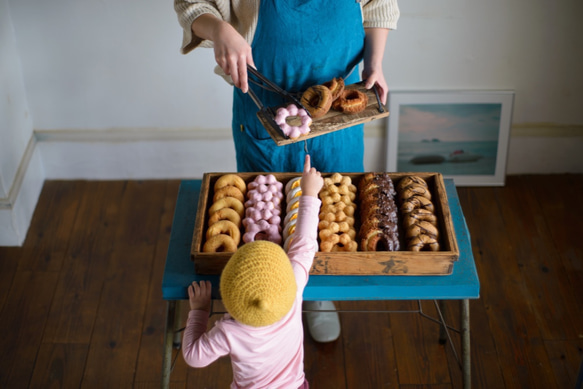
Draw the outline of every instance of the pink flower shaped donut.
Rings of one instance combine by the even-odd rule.
[[[304,109],[298,109],[298,107],[292,104],[291,104],[285,108],[279,108],[276,113],[275,117],[275,121],[279,126],[283,133],[291,139],[296,139],[303,135],[310,133],[310,126],[312,122],[312,119]],[[287,117],[296,117],[300,119],[301,124],[298,126],[290,126],[287,121]]]
[[[271,224],[265,220],[262,220],[256,223],[250,223],[247,227],[246,232],[243,236],[243,241],[246,243],[257,240],[267,240],[279,244],[281,243],[282,239],[281,235],[279,231],[279,225]]]

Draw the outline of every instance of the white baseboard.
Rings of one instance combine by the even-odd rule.
[[[29,144],[22,160],[15,179],[7,198],[0,201],[0,246],[21,246],[25,239],[39,197],[44,183],[44,170],[41,155],[34,139]]]

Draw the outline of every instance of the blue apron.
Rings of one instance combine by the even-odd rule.
[[[251,45],[255,66],[261,73],[284,89],[293,93],[302,91],[313,85],[320,84],[339,76],[344,77],[347,85],[361,80],[357,66],[362,59],[364,48],[364,31],[360,6],[355,0],[324,1],[320,0],[261,0],[257,28]],[[234,88],[232,128],[236,152],[238,172],[302,172],[305,154],[303,141],[278,147],[256,116],[258,109],[248,94],[243,94],[239,88]],[[363,124],[306,140],[313,167],[322,172],[363,172],[364,141]],[[282,97],[253,84],[249,84],[265,106],[276,106],[287,102]]]

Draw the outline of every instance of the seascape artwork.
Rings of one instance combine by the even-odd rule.
[[[404,104],[399,106],[397,171],[416,172],[436,171],[446,175],[471,175],[475,176],[486,175],[490,176],[495,174],[499,147],[499,137],[502,109],[502,103],[440,103],[436,104]]]

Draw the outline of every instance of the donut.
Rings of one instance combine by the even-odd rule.
[[[342,93],[344,91],[345,85],[344,81],[342,77],[338,77],[324,83],[323,85],[327,87],[331,92],[333,101],[337,99]]]
[[[400,210],[403,213],[407,213],[412,211],[416,209],[424,209],[432,212],[436,211],[432,201],[423,196],[415,195],[404,200],[401,205]]]
[[[298,208],[294,208],[296,209],[293,209],[289,212],[286,215],[284,221],[284,225],[288,224],[290,221],[296,219],[298,214]]]
[[[431,194],[430,190],[426,187],[422,185],[418,184],[412,184],[402,189],[402,191],[398,194],[402,202],[403,202],[412,197],[418,195],[426,198],[431,201]]]
[[[220,199],[212,204],[208,212],[209,216],[211,216],[217,211],[224,208],[229,208],[233,209],[238,213],[240,217],[243,217],[245,210],[244,204],[236,198],[232,197],[225,197]]]
[[[235,224],[237,227],[241,227],[241,216],[234,210],[230,208],[222,208],[215,212],[209,217],[208,224],[211,225],[221,220],[228,220]]]
[[[413,184],[421,185],[427,188],[428,186],[425,180],[422,178],[418,176],[406,176],[401,179],[397,185],[397,189],[402,191],[406,187]]]
[[[301,177],[296,177],[291,179],[286,183],[285,188],[285,192],[286,194],[293,189],[300,187],[301,183]]]
[[[370,229],[361,241],[361,250],[366,251],[398,251],[400,246],[398,240],[388,232],[382,229]]]
[[[207,230],[206,236],[207,240],[216,235],[223,234],[228,235],[232,238],[236,245],[238,245],[240,241],[240,231],[236,224],[228,220],[222,220],[210,225]]]
[[[289,249],[289,246],[291,243],[293,239],[293,234],[289,236],[288,237],[284,242],[283,248],[286,253]]]
[[[341,251],[345,251],[352,252],[357,251],[358,246],[356,242],[353,241],[349,234],[344,233],[342,234],[332,234],[327,237],[321,241],[320,246],[320,251],[325,252]]]
[[[271,224],[265,220],[260,220],[256,223],[249,223],[246,228],[246,231],[242,238],[245,243],[257,240],[267,240],[275,243],[280,244],[282,240],[282,236],[279,232],[280,226],[275,224]]]
[[[333,103],[332,108],[337,111],[345,113],[350,114],[358,113],[364,111],[368,103],[368,98],[366,94],[355,89],[345,89],[342,93]]]
[[[287,203],[286,209],[286,213],[289,212],[294,209],[299,207],[299,203],[300,197],[293,197],[290,202]]]
[[[329,177],[325,177],[324,180],[324,186],[328,186],[337,184],[342,185],[342,184],[347,185],[351,185],[352,181],[350,177],[348,176],[341,175],[340,173],[334,173]]]
[[[215,235],[208,239],[205,243],[203,247],[203,252],[211,253],[218,252],[235,252],[237,249],[237,245],[233,239],[229,235],[223,234],[218,234],[220,235]]]
[[[434,226],[437,226],[437,218],[432,211],[420,208],[418,208],[406,213],[403,219],[403,224],[405,228],[409,227],[422,221],[428,222]]]
[[[302,195],[302,192],[301,187],[296,187],[287,193],[286,200],[288,202],[290,202],[293,198],[298,197]]]
[[[426,249],[432,251],[439,251],[440,247],[439,243],[435,237],[424,234],[420,234],[412,239],[408,242],[408,250],[417,252]]]
[[[312,122],[312,118],[308,114],[305,109],[298,109],[298,107],[292,104],[291,104],[285,108],[278,108],[274,119],[284,134],[291,139],[296,139],[303,135],[310,133],[310,126]],[[298,125],[291,125],[288,123],[293,121],[299,122]]]
[[[297,219],[293,219],[285,225],[283,232],[283,240],[285,240],[291,235],[295,232],[296,225]]]
[[[214,188],[215,192],[222,188],[226,186],[236,186],[244,195],[246,192],[246,185],[244,180],[236,174],[230,173],[221,176],[215,183]]]
[[[213,202],[215,202],[225,197],[233,197],[237,199],[242,202],[244,202],[245,198],[243,192],[235,186],[225,186],[215,191],[213,198]]]
[[[406,228],[406,237],[410,239],[416,237],[420,235],[428,235],[434,238],[438,238],[438,228],[429,222],[425,221],[420,222],[412,225]]]
[[[332,94],[330,90],[326,86],[320,85],[316,85],[309,88],[303,93],[300,101],[303,106],[309,111],[312,118],[318,118],[323,116],[329,111],[332,104]]]

